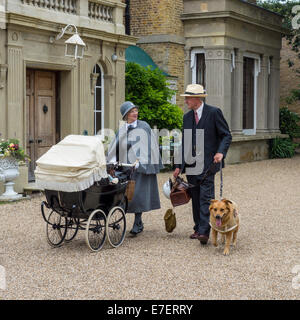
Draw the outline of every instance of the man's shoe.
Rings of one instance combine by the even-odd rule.
[[[198,239],[200,235],[198,232],[194,232],[194,233],[190,235],[190,239]]]
[[[208,241],[209,237],[205,235],[199,235],[197,239],[199,240],[202,245],[206,245]]]

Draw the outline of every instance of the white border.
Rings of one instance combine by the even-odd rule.
[[[205,54],[205,49],[201,48],[194,48],[196,49],[192,49],[191,54],[191,64],[190,66],[192,70],[192,83],[195,84],[196,84],[196,54]]]
[[[245,52],[242,57],[246,57],[254,59],[255,62],[254,67],[254,122],[253,126],[254,125],[253,129],[243,129],[243,134],[248,135],[254,135],[256,134],[257,122],[257,92],[258,76],[261,70],[261,59],[259,54],[257,54]]]
[[[96,128],[96,113],[101,113],[101,132],[100,137],[104,136],[103,135],[104,125],[104,79],[103,68],[97,63],[98,67],[99,66],[101,73],[101,85],[100,87],[96,85],[95,84],[94,91],[94,135],[97,135]],[[96,110],[96,89],[99,88],[101,89],[101,110]],[[96,65],[95,65],[93,69],[93,72],[96,73],[95,71]]]

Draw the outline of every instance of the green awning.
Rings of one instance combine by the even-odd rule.
[[[169,77],[171,76],[158,67],[152,59],[144,50],[137,46],[130,46],[126,49],[125,54],[126,62],[133,62],[138,64],[144,67],[151,66],[152,69],[156,69],[156,68],[160,69],[165,76]]]

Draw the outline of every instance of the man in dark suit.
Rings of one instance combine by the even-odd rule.
[[[202,85],[196,84],[192,84],[187,86],[185,94],[181,95],[185,97],[185,102],[190,110],[183,116],[182,153],[182,163],[176,166],[173,177],[177,177],[179,173],[186,173],[188,182],[196,186],[191,189],[194,226],[194,233],[189,237],[192,239],[198,239],[202,244],[206,244],[209,238],[210,229],[209,220],[209,210],[210,200],[215,198],[214,179],[216,172],[220,170],[220,165],[224,166],[224,160],[231,142],[232,138],[228,125],[221,110],[216,107],[210,106],[203,102],[203,98],[207,95]],[[200,131],[204,135],[204,139],[197,140]],[[201,181],[204,175],[209,169],[209,174],[202,183]],[[195,163],[190,163],[189,159],[195,159]],[[200,142],[204,140],[204,146]],[[202,154],[202,157],[196,157]],[[188,133],[189,137],[185,137]]]

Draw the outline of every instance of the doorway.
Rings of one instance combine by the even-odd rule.
[[[28,173],[29,181],[35,181],[34,172],[36,165],[36,160],[49,150],[51,146],[55,144],[57,139],[59,136],[59,129],[57,125],[57,73],[52,71],[47,71],[28,69],[26,71],[26,119],[27,123],[26,142],[27,154],[30,156],[31,160],[29,164],[29,171]]]

